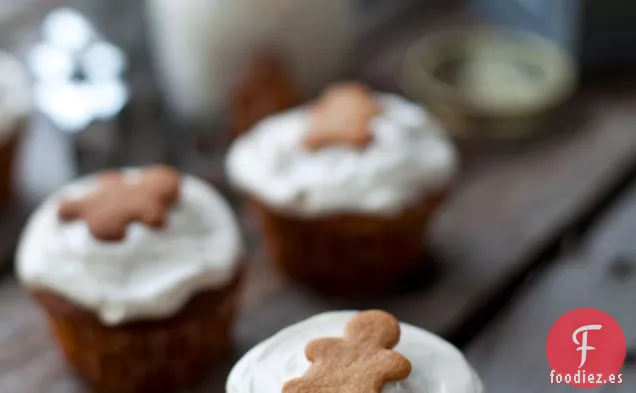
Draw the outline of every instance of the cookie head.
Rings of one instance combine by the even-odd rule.
[[[310,128],[304,139],[304,146],[310,150],[318,150],[329,146],[338,145],[358,149],[363,149],[373,141],[373,135],[370,129],[370,121],[383,110],[376,101],[371,90],[365,85],[353,82],[336,85],[328,89],[318,101],[310,110]]]
[[[394,317],[386,312],[373,310],[360,313],[357,317],[352,320],[348,325],[345,333],[347,337],[354,341],[373,343],[384,348],[393,348],[399,342],[400,336],[400,330],[399,321]]]
[[[391,315],[382,311],[371,310],[360,313],[349,322],[343,338],[322,338],[310,342],[305,349],[306,357],[312,364],[309,370],[304,376],[287,382],[283,388],[283,393],[380,393],[387,382],[405,380],[411,373],[411,365],[408,359],[393,350],[400,338],[400,326],[398,321]]]
[[[58,216],[61,221],[68,222],[78,220],[84,221],[92,234],[96,239],[107,242],[119,241],[125,238],[128,226],[134,222],[138,222],[155,229],[161,228],[165,223],[170,209],[179,198],[181,176],[175,169],[165,166],[156,165],[141,170],[134,176],[129,176],[117,171],[104,172],[99,177],[96,189],[91,193],[79,199],[65,199],[60,202],[58,209]]]

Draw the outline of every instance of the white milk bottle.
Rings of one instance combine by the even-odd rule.
[[[296,104],[314,95],[345,71],[356,34],[355,17],[355,4],[353,0],[147,0],[151,43],[154,50],[154,57],[166,100],[177,118],[187,121],[207,121],[237,110],[234,106],[249,106],[243,112],[259,112],[251,115],[262,117],[267,114]],[[246,87],[246,79],[252,78],[257,85]],[[263,96],[279,102],[262,103]],[[253,123],[248,121],[240,126],[244,128]],[[254,94],[262,96],[258,98],[250,97]]]

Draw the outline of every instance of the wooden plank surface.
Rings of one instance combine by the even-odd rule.
[[[508,393],[571,392],[577,390],[571,387],[550,385],[548,376],[549,368],[545,355],[545,344],[548,332],[552,325],[560,316],[573,309],[587,307],[597,308],[611,314],[623,328],[628,344],[628,361],[623,369],[624,384],[589,390],[591,392],[624,393],[636,391],[636,264],[636,243],[633,238],[636,231],[636,186],[588,235],[579,248],[569,253],[527,285],[505,313],[468,348],[468,356],[484,379],[489,393]]]

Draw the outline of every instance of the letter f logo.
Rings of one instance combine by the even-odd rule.
[[[602,325],[586,325],[588,326],[583,326],[576,330],[574,332],[572,336],[573,342],[577,345],[581,345],[576,350],[581,352],[581,362],[578,368],[581,369],[585,365],[587,358],[587,352],[594,350],[597,348],[588,345],[588,332],[592,330],[597,331],[602,330]],[[580,333],[582,333],[582,341],[577,340]]]

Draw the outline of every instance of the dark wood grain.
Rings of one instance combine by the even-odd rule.
[[[584,307],[598,308],[610,314],[619,322],[626,336],[631,358],[623,369],[625,384],[589,390],[593,392],[636,392],[636,365],[633,360],[636,349],[636,315],[634,311],[636,304],[636,243],[633,238],[636,231],[636,186],[585,238],[580,248],[567,254],[535,280],[530,281],[507,311],[468,348],[468,356],[482,376],[490,393],[570,392],[576,390],[570,387],[549,385],[548,367],[545,355],[545,342],[549,329],[560,316],[573,309]]]
[[[66,392],[70,393],[83,392],[83,387],[72,378],[68,377],[67,371],[59,359],[57,352],[50,339],[43,319],[24,292],[13,281],[6,281],[0,285],[0,352],[0,392],[15,392],[31,393],[46,392]]]

